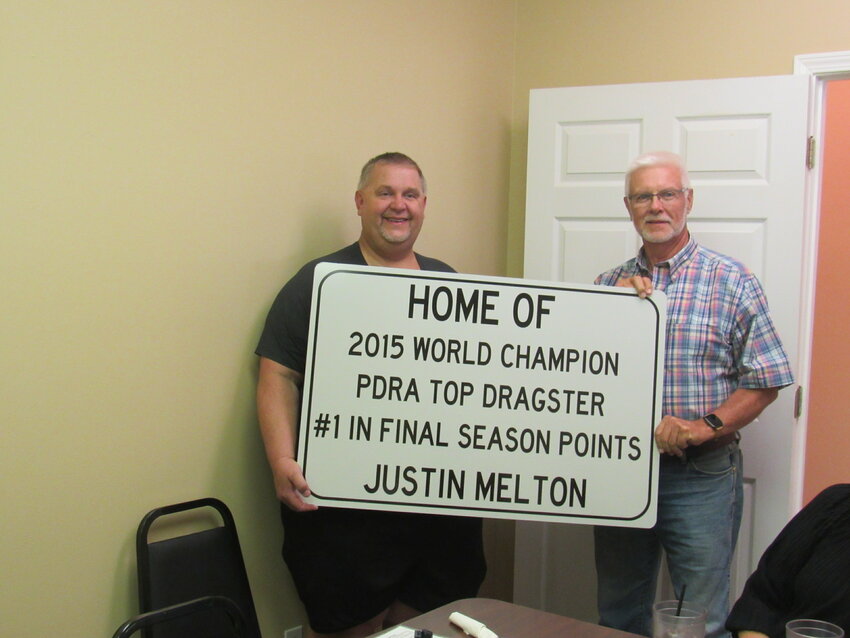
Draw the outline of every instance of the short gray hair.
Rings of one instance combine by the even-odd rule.
[[[371,172],[378,163],[385,163],[397,165],[407,165],[416,169],[421,180],[423,193],[427,193],[427,187],[424,175],[418,164],[411,157],[399,152],[386,152],[372,158],[363,166],[358,183],[357,189],[362,190],[368,182],[371,176]]]
[[[674,166],[679,169],[683,188],[691,188],[689,176],[683,158],[679,155],[675,153],[667,151],[652,151],[640,155],[631,162],[625,175],[625,195],[629,196],[629,185],[632,174],[638,170],[646,167],[663,166]]]

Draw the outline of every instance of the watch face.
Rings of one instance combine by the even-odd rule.
[[[723,427],[723,423],[721,419],[714,414],[709,414],[704,417],[704,421],[713,429],[717,430]]]

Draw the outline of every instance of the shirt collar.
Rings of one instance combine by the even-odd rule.
[[[692,235],[690,235],[687,244],[677,253],[672,257],[659,263],[655,266],[663,265],[670,269],[671,276],[684,264],[690,261],[697,249],[697,245]],[[641,247],[637,257],[637,262],[640,267],[647,272],[652,272],[643,247]]]

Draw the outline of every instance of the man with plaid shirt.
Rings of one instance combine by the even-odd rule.
[[[655,431],[655,442],[661,454],[657,524],[651,529],[600,527],[594,528],[600,623],[618,629],[651,636],[651,611],[663,547],[676,593],[687,585],[687,599],[708,608],[706,637],[715,638],[727,635],[724,626],[729,604],[730,567],[741,519],[743,476],[738,431],[755,419],[777,396],[779,389],[794,382],[789,362],[770,317],[767,302],[758,279],[741,263],[696,244],[685,224],[693,203],[693,189],[680,156],[669,152],[653,152],[637,157],[626,174],[624,204],[644,244],[636,257],[597,277],[596,284],[633,286],[643,298],[657,288],[668,297],[663,403],[663,416]]]

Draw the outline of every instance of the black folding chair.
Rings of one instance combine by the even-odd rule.
[[[204,498],[187,502],[156,508],[143,517],[137,532],[137,559],[140,607],[142,613],[158,610],[206,596],[223,596],[235,603],[244,620],[244,637],[249,638],[262,638],[233,516],[225,504],[216,498]],[[232,636],[220,612],[216,615],[210,614],[152,626],[144,631],[147,638],[188,638],[195,635],[207,638]],[[223,524],[149,543],[148,534],[154,522],[162,519],[162,526],[170,515],[189,512],[202,512],[204,508],[213,508],[221,518]]]
[[[226,635],[240,638],[244,637],[245,622],[243,616],[234,602],[228,598],[220,596],[208,596],[138,615],[124,622],[114,633],[113,638],[128,638],[140,629],[149,629],[156,626],[168,628],[170,623],[178,623],[184,637],[202,636],[195,624],[206,616],[213,618],[222,632],[230,630]]]

